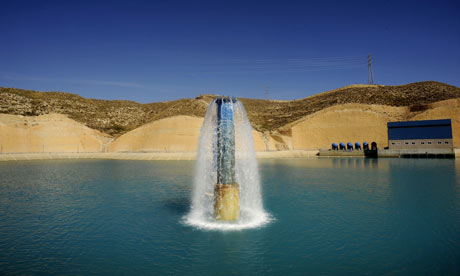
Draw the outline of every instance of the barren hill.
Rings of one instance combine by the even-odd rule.
[[[250,99],[241,99],[246,109],[252,124],[259,130],[265,130],[272,131],[286,124],[297,120],[305,116],[335,105],[350,103],[386,105],[391,106],[411,106],[412,108],[423,109],[425,105],[435,102],[455,98],[460,98],[460,88],[442,83],[431,81],[426,81],[397,86],[384,86],[380,85],[366,86],[352,86],[321,93],[313,96],[298,100],[282,102]]]
[[[33,116],[51,113],[61,113],[94,129],[117,136],[149,122],[177,115],[204,116],[208,104],[214,96],[211,95],[202,95],[194,99],[181,99],[173,101],[144,104],[131,101],[114,101],[91,99],[87,99],[74,94],[59,92],[41,92],[20,89],[0,87],[0,113],[19,115]],[[289,101],[278,101],[238,98],[243,102],[253,127],[260,131],[273,131],[287,124],[295,121],[305,116],[335,105],[348,103],[371,104],[394,106],[410,106],[415,110],[423,110],[425,105],[444,100],[455,98],[460,98],[460,88],[439,82],[427,81],[398,86],[364,85],[351,86],[318,94],[304,99]]]
[[[53,113],[65,114],[70,118],[82,123],[91,128],[116,136],[124,133],[140,126],[150,121],[177,115],[204,116],[206,107],[208,103],[193,99],[182,99],[174,101],[143,104],[132,101],[87,99],[75,94],[59,92],[40,92],[29,90],[10,88],[0,88],[0,113],[29,116],[35,116]]]

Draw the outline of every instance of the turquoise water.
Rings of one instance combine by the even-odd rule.
[[[155,274],[214,275],[294,275],[317,274],[352,275],[368,274],[423,275],[433,274],[460,275],[460,160],[400,159],[332,159],[260,160],[260,168],[264,206],[274,220],[260,228],[237,231],[220,231],[200,230],[184,224],[183,219],[189,210],[194,168],[193,161],[71,161],[0,162],[0,274],[111,275]]]

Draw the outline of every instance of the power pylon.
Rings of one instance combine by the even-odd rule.
[[[368,54],[368,84],[375,85],[374,76],[373,77],[372,63],[371,56],[372,55]]]
[[[266,100],[269,100],[269,88],[266,84],[265,86],[265,96]]]

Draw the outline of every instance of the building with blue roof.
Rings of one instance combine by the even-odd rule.
[[[453,144],[452,127],[450,119],[444,119],[440,120],[407,121],[397,122],[387,122],[388,132],[388,141],[389,149],[453,149]]]

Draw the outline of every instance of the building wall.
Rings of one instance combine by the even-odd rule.
[[[441,119],[450,118],[452,125],[452,131],[454,147],[460,148],[460,99],[452,99],[450,100],[442,101],[430,105],[434,109],[430,109],[419,114],[418,114],[411,118],[413,120],[424,120]]]
[[[389,149],[446,149],[444,148],[452,149],[453,147],[453,140],[451,139],[410,139],[408,140],[389,140]]]

